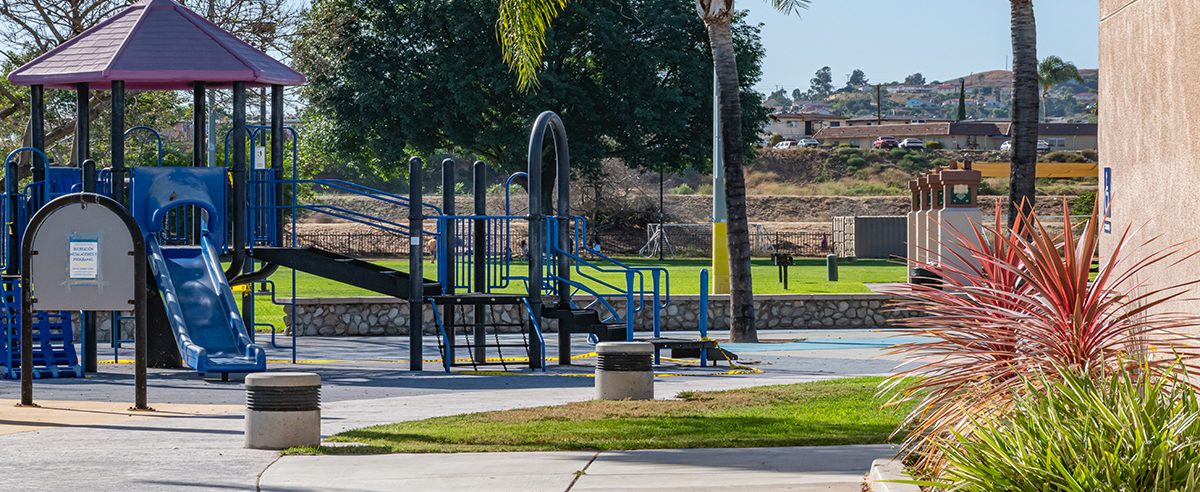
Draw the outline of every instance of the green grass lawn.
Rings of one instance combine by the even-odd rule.
[[[803,293],[869,293],[866,283],[901,282],[905,280],[905,268],[902,264],[884,260],[859,260],[844,262],[839,266],[839,282],[828,282],[824,259],[796,258],[796,264],[789,269],[789,289],[785,290],[778,280],[776,268],[769,259],[757,259],[753,261],[752,272],[755,293],[764,294]],[[670,293],[675,294],[698,294],[700,271],[711,266],[708,259],[674,259],[662,261],[639,258],[622,258],[619,260],[634,266],[666,266],[670,274]],[[297,295],[301,297],[336,297],[375,296],[379,294],[304,273],[297,273]],[[256,320],[261,323],[274,323],[281,328],[282,306],[268,304],[268,298],[260,297],[256,305]],[[275,283],[279,297],[290,296],[291,272],[284,268],[270,278]],[[602,272],[593,274],[599,280],[620,286],[625,282],[623,274]],[[387,259],[375,263],[404,271],[408,271],[407,260]],[[513,263],[512,275],[525,276],[527,272],[526,264]],[[603,293],[612,292],[595,282],[573,274],[574,278],[593,286]],[[434,263],[426,263],[426,278],[435,277]],[[522,284],[514,283],[506,291],[516,293],[523,289]],[[646,280],[648,289],[650,280],[648,276]]]
[[[680,393],[678,400],[632,401],[588,401],[556,406],[478,413],[375,426],[332,435],[330,441],[359,443],[364,445],[291,449],[288,453],[359,454],[414,452],[473,452],[719,448],[837,445],[886,443],[910,407],[904,406],[881,408],[884,399],[875,395],[882,378],[866,377],[713,392]]]

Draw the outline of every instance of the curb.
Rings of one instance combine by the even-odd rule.
[[[893,459],[876,459],[872,463],[867,479],[867,489],[872,492],[922,492],[920,487],[916,485],[894,482],[900,480],[913,480],[905,471],[903,465],[900,461]]]

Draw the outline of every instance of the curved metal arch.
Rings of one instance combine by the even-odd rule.
[[[569,173],[570,163],[567,134],[562,120],[555,112],[545,111],[536,118],[531,131],[528,149],[527,169],[529,200],[529,247],[530,251],[528,293],[531,317],[540,319],[542,312],[543,261],[551,250],[545,243],[547,239],[556,240],[558,249],[566,251],[569,246],[568,223],[570,215]],[[557,237],[548,238],[543,197],[549,199],[549,193],[543,193],[543,173],[542,150],[544,145],[548,128],[553,139],[556,165],[550,184],[557,183],[557,207],[555,219],[558,223],[554,229],[558,231]],[[567,283],[570,275],[570,260],[565,254],[554,255],[557,261],[555,268],[560,279],[557,286],[558,303],[562,306],[570,305],[570,289]],[[560,343],[563,343],[564,332],[568,338],[569,334],[564,329],[560,333]]]
[[[130,128],[125,131],[123,135],[125,140],[128,140],[132,133],[136,131],[145,131],[150,133],[155,138],[157,149],[156,159],[157,167],[162,167],[163,161],[163,139],[160,133],[156,130],[150,127],[143,125],[139,125]]]
[[[29,151],[41,156],[44,162],[50,162],[50,160],[45,152],[35,147],[21,147],[10,152],[6,158],[5,162],[6,168],[19,153]]]

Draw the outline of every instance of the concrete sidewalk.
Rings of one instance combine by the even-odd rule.
[[[889,445],[728,449],[695,449],[589,452],[472,453],[448,454],[400,454],[357,456],[286,456],[275,462],[260,476],[259,487],[261,491],[377,491],[408,490],[460,492],[464,490],[509,491],[624,491],[771,490],[860,492],[865,472],[873,460],[894,453]]]
[[[253,490],[260,474],[278,458],[278,452],[243,449],[244,388],[241,383],[204,380],[187,371],[150,370],[150,404],[161,411],[151,415],[124,411],[133,395],[132,365],[101,365],[102,372],[85,378],[36,381],[35,400],[47,406],[39,409],[9,407],[0,412],[0,454],[9,472],[0,475],[0,490]],[[387,354],[407,353],[406,342],[395,337],[380,339],[305,339],[306,357],[337,359],[295,365],[272,364],[272,371],[312,371],[322,375],[322,434],[326,436],[351,429],[397,421],[589,400],[594,392],[591,378],[554,376],[568,369],[553,367],[546,373],[527,371],[511,376],[483,376],[459,373],[407,372],[404,364],[377,360]],[[682,391],[718,390],[886,373],[898,362],[862,340],[879,336],[879,332],[859,330],[821,331],[772,331],[763,335],[779,342],[840,340],[845,343],[778,343],[746,354],[741,361],[766,371],[760,374],[713,377],[663,377],[656,381],[656,394],[667,399]],[[520,477],[503,483],[527,491],[540,472],[552,480],[550,489],[565,490],[577,470],[587,468],[590,478],[580,480],[576,487],[610,488],[597,480],[609,465],[636,486],[646,476],[668,472],[643,471],[655,464],[671,463],[666,457],[677,451],[631,453],[637,460],[621,458],[627,453],[607,453],[591,467],[586,466],[595,453],[565,459],[565,473],[547,463],[513,466]],[[449,462],[454,473],[476,473],[475,464],[463,466],[460,455],[427,455],[407,459],[418,469],[434,469],[432,463]],[[370,465],[386,455],[345,458],[348,472],[325,469],[338,478],[356,476],[359,469],[386,469]],[[692,476],[705,471],[688,463],[677,485],[692,490],[708,487],[709,480]],[[0,404],[18,397],[17,381],[1,381]],[[860,462],[846,465],[857,478],[869,468],[870,460],[888,454],[872,452]],[[803,470],[780,467],[779,476],[794,477]],[[720,372],[723,368],[688,368],[694,373]],[[720,472],[732,477],[737,467]],[[736,457],[747,450],[731,450]]]

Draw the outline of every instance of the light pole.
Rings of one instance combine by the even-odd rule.
[[[730,289],[729,272],[729,262],[727,236],[727,215],[725,189],[723,154],[723,141],[721,135],[720,112],[720,93],[714,66],[713,79],[713,183],[712,198],[713,202],[712,231],[712,263],[711,267],[713,275],[712,288],[712,294],[728,294]]]

